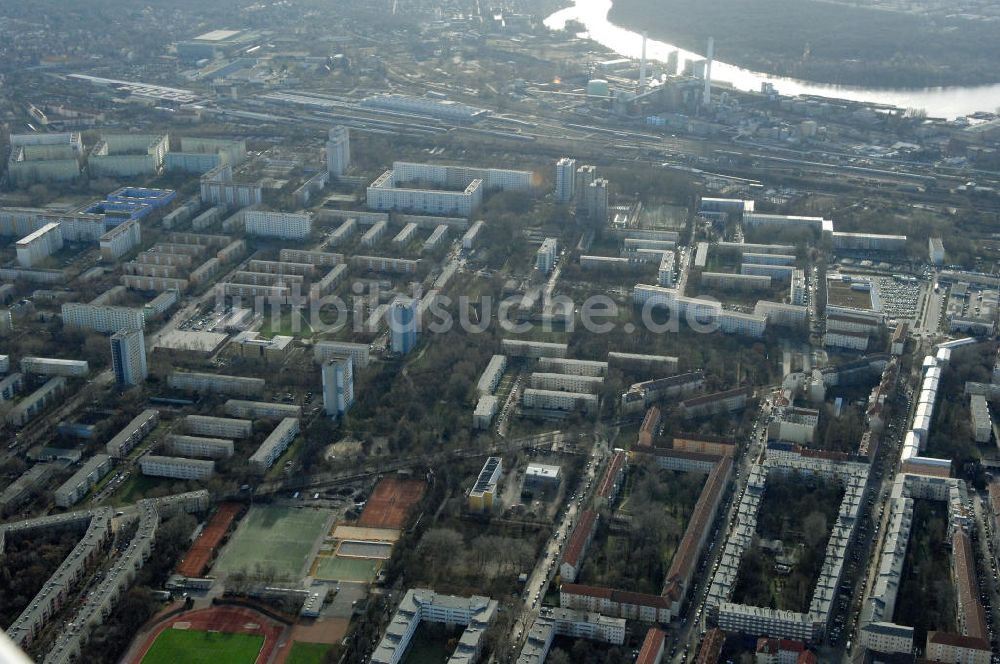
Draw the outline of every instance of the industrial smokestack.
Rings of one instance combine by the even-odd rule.
[[[711,102],[711,73],[714,54],[714,37],[708,37],[707,47],[704,88],[704,103],[707,107]]]
[[[646,52],[647,34],[643,32],[642,39],[642,47],[639,76],[639,93],[642,94],[645,90],[647,83],[647,73],[646,69],[647,67]]]

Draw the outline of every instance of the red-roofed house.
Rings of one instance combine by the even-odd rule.
[[[568,583],[563,583],[560,588],[560,607],[597,612],[602,615],[640,621],[650,623],[668,623],[672,615],[672,605],[669,599],[662,596]]]
[[[626,453],[622,450],[616,450],[613,455],[599,484],[596,495],[598,506],[609,506],[614,503],[624,482],[627,462]]]
[[[757,640],[755,659],[755,664],[797,664],[801,655],[807,651],[804,642],[794,640],[762,637]]]
[[[583,559],[596,531],[598,519],[598,514],[591,510],[586,510],[581,513],[580,519],[568,541],[560,568],[561,581],[571,583],[575,581],[579,572]]]
[[[989,643],[986,639],[963,636],[958,634],[933,631],[928,631],[927,635],[925,655],[928,660],[939,662],[953,662],[965,664],[990,664],[992,655]]]
[[[654,627],[649,629],[644,640],[635,664],[660,664],[663,656],[665,641],[665,633],[659,628]]]

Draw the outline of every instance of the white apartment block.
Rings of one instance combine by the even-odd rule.
[[[547,410],[572,411],[580,409],[586,412],[596,411],[598,404],[598,396],[593,394],[531,388],[526,388],[522,396],[522,402],[525,408],[537,408]]]
[[[558,247],[558,242],[556,238],[549,237],[544,239],[536,254],[536,263],[535,267],[544,274],[549,274],[554,267],[557,255]]]
[[[408,274],[416,274],[420,264],[419,261],[409,259],[375,256],[355,255],[350,258],[350,263],[353,268],[365,271],[385,273]]]
[[[210,460],[186,459],[188,458],[154,455],[146,455],[140,458],[140,468],[143,475],[186,480],[197,480],[208,479],[213,475],[215,462]]]
[[[944,263],[945,253],[942,238],[931,238],[928,240],[929,260],[933,265],[941,265]]]
[[[743,290],[747,291],[760,290],[768,290],[771,285],[771,276],[748,275],[729,273],[703,272],[701,275],[701,283],[704,287],[711,288],[718,288],[730,290]]]
[[[404,247],[413,241],[416,236],[418,225],[412,222],[406,224],[392,240],[393,244]]]
[[[200,197],[203,202],[209,204],[225,204],[240,208],[261,204],[263,200],[263,187],[258,183],[233,183],[233,176],[232,165],[224,164],[205,173],[200,180]]]
[[[6,421],[9,425],[20,427],[26,424],[63,393],[66,388],[66,379],[61,376],[56,376],[49,379],[44,385],[25,397],[7,413]]]
[[[975,441],[978,443],[987,443],[990,439],[992,431],[992,421],[988,405],[984,396],[974,394],[970,396],[970,407]]]
[[[331,358],[322,364],[321,372],[324,408],[327,415],[331,417],[343,416],[353,404],[354,400],[353,360],[349,355]]]
[[[370,247],[376,245],[382,238],[385,234],[388,228],[388,221],[382,220],[375,223],[364,233],[360,239],[360,246]]]
[[[354,366],[360,368],[367,367],[370,361],[370,348],[369,344],[335,341],[318,341],[313,345],[314,361],[322,363],[335,357],[346,355],[351,357]]]
[[[907,235],[888,235],[861,233],[832,232],[832,245],[834,249],[844,250],[882,252],[900,252],[905,250]]]
[[[346,220],[330,233],[327,243],[331,246],[336,246],[344,242],[357,232],[358,228],[358,220],[351,218]]]
[[[824,345],[828,347],[842,348],[852,350],[863,351],[867,350],[869,342],[869,335],[864,333],[827,331],[824,337]]]
[[[139,222],[135,220],[128,220],[103,234],[99,239],[99,243],[102,259],[109,261],[115,260],[129,253],[139,246],[141,242],[141,228]]]
[[[234,396],[242,396],[259,395],[264,391],[265,383],[264,379],[258,378],[250,378],[219,374],[191,372],[174,372],[168,378],[168,386],[173,389],[194,392],[228,394]]]
[[[257,419],[282,419],[288,417],[301,417],[302,409],[299,405],[269,402],[228,399],[224,405],[224,410],[227,415],[234,418]]]
[[[803,305],[805,300],[806,290],[806,280],[804,270],[799,269],[795,269],[792,274],[790,286],[790,293],[789,295],[791,304],[796,305]]]
[[[302,240],[308,237],[312,231],[312,214],[307,212],[292,213],[258,210],[248,210],[244,218],[245,230],[248,235],[255,236],[295,240]]]
[[[280,421],[276,427],[249,459],[250,463],[264,470],[270,468],[274,463],[289,446],[299,432],[299,419],[289,417]]]
[[[203,436],[225,438],[249,438],[252,434],[252,421],[247,419],[238,419],[196,415],[187,415],[184,419],[184,429],[188,434]]]
[[[148,370],[146,358],[144,333],[139,329],[131,329],[125,328],[112,335],[110,339],[110,344],[112,359],[112,365],[116,380],[116,384],[121,388],[140,385],[144,383],[148,376]]]
[[[537,363],[538,370],[544,372],[567,374],[581,376],[606,376],[609,366],[607,362],[550,357],[540,357]]]
[[[370,209],[383,211],[394,210],[412,211],[425,214],[468,217],[481,205],[483,192],[483,181],[477,178],[468,183],[462,191],[451,191],[397,187],[397,181],[401,184],[405,181],[398,178],[394,170],[389,170],[377,178],[367,189],[367,204]]]
[[[675,284],[674,274],[675,262],[675,253],[671,250],[664,252],[658,269],[657,278],[657,284],[666,287],[673,287]]]
[[[566,157],[557,160],[555,172],[555,198],[558,203],[567,204],[573,200],[575,191],[575,182],[576,160]]]
[[[778,231],[799,228],[807,228],[815,232],[831,234],[833,230],[833,222],[819,217],[794,216],[753,212],[743,212],[743,226],[750,228],[768,228]]]
[[[790,254],[765,253],[742,252],[742,262],[749,264],[778,265],[783,265],[785,266],[794,265],[796,257]]]
[[[796,268],[790,265],[772,265],[745,263],[741,263],[740,274],[745,275],[768,276],[773,280],[782,281],[790,281]]]
[[[788,304],[761,300],[755,305],[754,313],[759,316],[766,316],[768,323],[781,326],[792,327],[804,325],[808,320],[808,307],[800,305]]]
[[[62,249],[64,244],[62,229],[59,223],[46,223],[42,227],[17,241],[16,246],[17,261],[20,266],[28,268],[35,266],[46,258]]]
[[[350,150],[350,131],[346,126],[338,125],[329,130],[326,146],[326,162],[328,174],[332,177],[338,177],[344,175],[350,166],[351,157]]]
[[[197,457],[218,459],[231,457],[234,452],[234,440],[219,438],[182,435],[169,435],[166,440],[165,448],[168,454],[187,457]]]
[[[447,225],[442,224],[437,226],[425,242],[421,250],[423,252],[431,251],[437,248],[447,237],[449,229]]]
[[[167,135],[119,134],[109,134],[103,136],[91,151],[88,160],[88,167],[91,175],[98,177],[133,177],[141,175],[154,175],[158,173],[169,150],[169,139]]]
[[[106,453],[115,458],[123,458],[151,431],[159,424],[159,411],[152,409],[147,409],[135,417],[105,445]]]
[[[61,315],[64,326],[103,333],[114,333],[126,329],[144,330],[145,326],[145,316],[143,308],[108,305],[101,305],[78,303],[63,303],[61,310]]]
[[[545,390],[588,393],[598,392],[603,385],[604,378],[599,376],[588,376],[554,373],[537,372],[530,375],[530,387]]]
[[[485,394],[480,397],[474,410],[473,417],[473,427],[478,430],[484,430],[488,429],[495,415],[499,408],[499,399],[495,396],[491,394]]]
[[[421,621],[467,626],[449,660],[449,664],[468,664],[478,660],[482,637],[493,622],[498,612],[498,604],[496,600],[478,596],[464,597],[439,594],[429,589],[416,588],[407,591],[392,617],[383,636],[371,656],[370,664],[398,664],[406,654],[409,644]]]
[[[505,355],[495,354],[492,357],[487,366],[481,375],[477,385],[477,391],[480,396],[493,394],[499,384],[507,365],[507,359]]]
[[[550,342],[540,342],[512,339],[503,339],[501,343],[502,349],[506,355],[516,357],[522,357],[535,358],[546,357],[565,358],[568,352],[568,348],[567,344],[554,343]]]
[[[392,164],[400,182],[424,181],[453,189],[463,187],[474,180],[482,180],[485,190],[516,191],[531,191],[534,174],[530,171],[526,171],[446,165],[439,165],[397,161]]]
[[[89,365],[87,361],[55,358],[23,357],[20,363],[21,371],[26,374],[69,377],[86,377],[89,373]]]
[[[55,505],[65,508],[72,506],[81,500],[93,486],[97,484],[112,469],[112,460],[109,455],[98,453],[89,459],[65,482],[54,492]]]
[[[482,220],[478,220],[464,233],[462,240],[462,248],[465,250],[471,250],[483,228],[485,227],[485,222]]]
[[[280,250],[279,257],[280,261],[298,263],[307,263],[315,266],[328,267],[332,267],[344,263],[345,258],[343,254],[317,251],[284,248]]]

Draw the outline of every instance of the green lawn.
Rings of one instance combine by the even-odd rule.
[[[242,569],[252,572],[258,567],[272,570],[279,578],[296,579],[301,577],[313,546],[317,539],[323,535],[328,515],[327,510],[288,508],[256,504],[242,521],[213,568],[214,572],[224,574]]]
[[[293,644],[288,656],[285,661],[285,664],[322,664],[325,654],[331,650],[332,646],[328,644],[300,642],[296,641]]]
[[[254,664],[264,642],[264,636],[256,635],[169,629],[160,634],[142,660],[142,664],[176,664],[182,662],[186,664]]]

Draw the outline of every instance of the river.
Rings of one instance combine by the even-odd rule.
[[[954,118],[980,111],[995,112],[1000,106],[1000,84],[966,87],[948,87],[913,89],[893,89],[830,85],[768,75],[721,62],[715,60],[713,64],[712,77],[714,81],[731,83],[736,89],[758,91],[762,82],[771,81],[780,94],[792,96],[801,94],[892,105],[903,108],[924,109],[930,117]],[[574,0],[574,6],[558,11],[545,19],[545,25],[552,30],[562,29],[568,20],[575,19],[585,26],[589,38],[625,57],[637,58],[641,56],[641,35],[611,23],[607,17],[613,0]],[[688,59],[702,59],[704,54],[696,54],[650,38],[647,42],[647,59],[665,62],[670,51],[678,51],[680,67]]]

